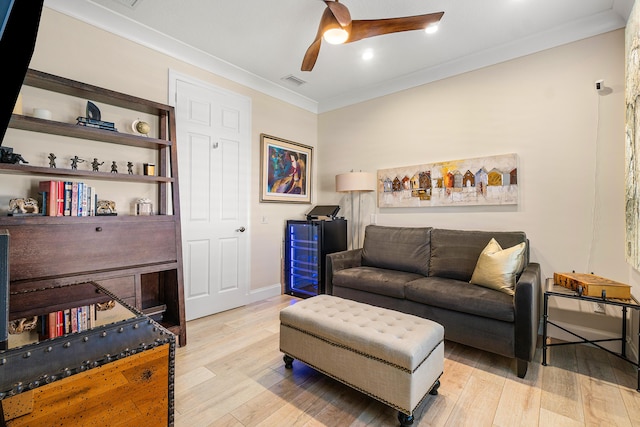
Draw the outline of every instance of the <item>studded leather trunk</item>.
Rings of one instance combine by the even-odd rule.
[[[132,317],[125,320],[117,321],[85,331],[45,340],[0,352],[0,402],[8,426],[33,425],[66,425],[72,426],[91,425],[115,425],[127,419],[126,425],[149,426],[173,425],[174,403],[174,366],[176,342],[174,335],[157,323],[119,300],[132,313]]]

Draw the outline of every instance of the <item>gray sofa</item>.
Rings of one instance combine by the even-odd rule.
[[[444,325],[446,339],[515,359],[517,376],[523,378],[535,351],[540,317],[541,276],[540,265],[529,261],[529,242],[524,232],[499,232],[452,230],[427,227],[393,227],[370,225],[366,227],[363,248],[334,253],[327,255],[326,274],[326,293],[427,318]],[[515,288],[509,293],[469,283],[482,252],[493,237],[504,250],[524,242],[525,249],[521,256],[520,272],[515,277]]]

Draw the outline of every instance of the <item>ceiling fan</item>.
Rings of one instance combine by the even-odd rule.
[[[399,32],[424,29],[428,26],[439,22],[445,12],[441,12],[405,17],[368,20],[352,20],[348,8],[336,0],[323,0],[327,6],[321,18],[315,39],[306,52],[301,66],[301,71],[311,71],[317,59],[323,37],[328,42],[334,44],[348,43],[375,36]]]

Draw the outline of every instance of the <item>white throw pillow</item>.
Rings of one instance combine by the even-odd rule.
[[[493,289],[513,295],[517,276],[524,268],[524,254],[526,246],[525,242],[519,244],[510,248],[502,249],[498,242],[492,238],[480,255],[470,281],[473,284]]]

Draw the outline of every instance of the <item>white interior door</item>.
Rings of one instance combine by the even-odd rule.
[[[249,252],[248,199],[251,155],[250,132],[251,101],[247,98],[200,82],[185,81],[178,78],[175,82],[176,100],[176,112],[181,204],[186,319],[190,320],[244,305],[248,302]]]

